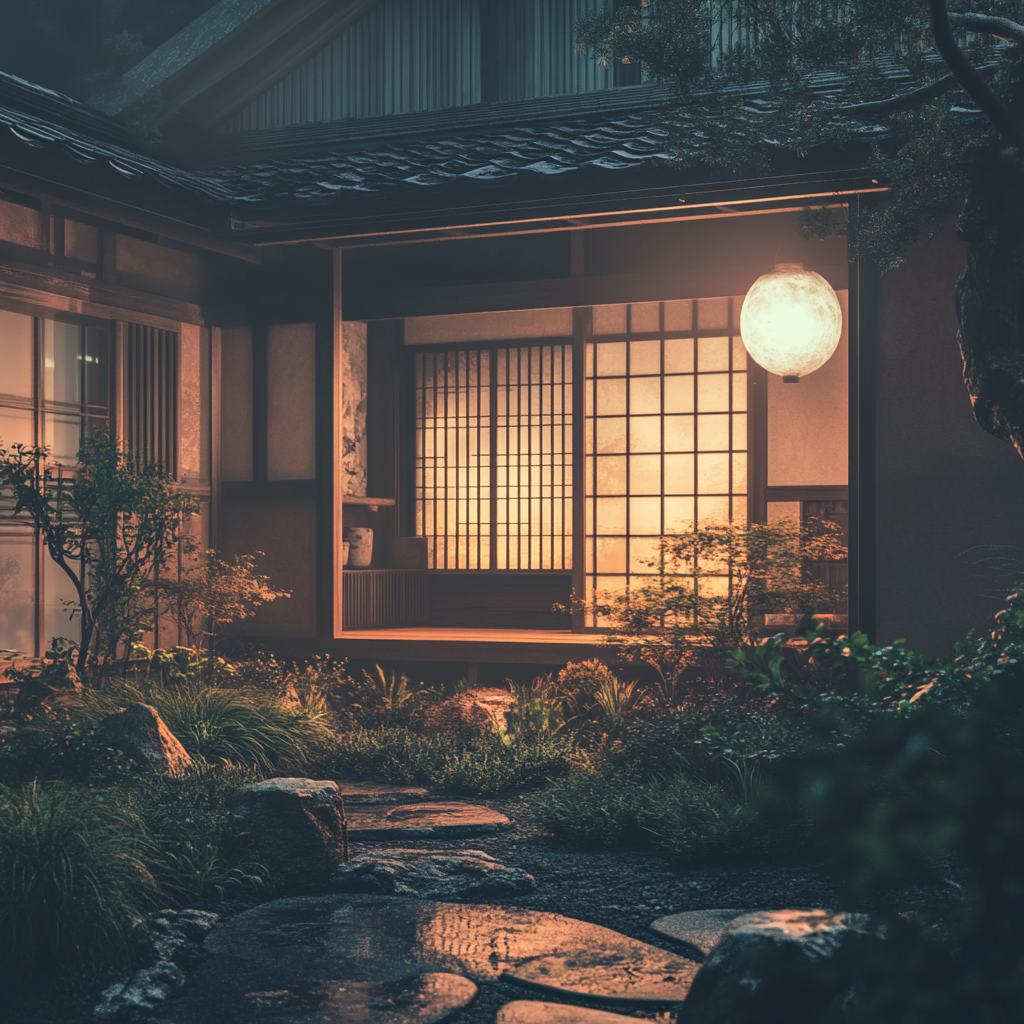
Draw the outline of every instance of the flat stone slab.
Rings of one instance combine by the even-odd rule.
[[[500,1008],[497,1014],[495,1024],[623,1024],[623,1022],[637,1022],[637,1018],[608,1011],[540,1001],[517,1001],[508,1002]]]
[[[739,909],[710,909],[679,913],[662,917],[651,923],[651,930],[663,937],[687,944],[699,952],[705,958],[719,940],[733,920],[752,911]]]
[[[454,801],[405,804],[388,807],[358,809],[347,815],[349,841],[431,838],[472,838],[508,830],[513,827],[511,821],[504,815],[485,805]]]
[[[421,787],[395,785],[384,783],[364,781],[338,781],[339,790],[347,807],[366,805],[411,804],[423,802],[428,799],[428,791]]]
[[[287,990],[300,995],[304,987],[352,982],[396,983],[427,971],[464,975],[477,982],[500,977],[582,999],[607,1000],[641,1006],[681,1003],[699,964],[600,926],[545,912],[485,905],[403,901],[388,897],[332,895],[275,900],[240,914],[213,930],[205,941],[203,962],[190,975],[181,996],[161,1012],[176,1024],[250,1024],[253,1009],[245,993]]]
[[[248,992],[243,996],[252,1016],[257,1020],[267,1018],[292,1024],[411,1024],[440,1024],[472,1002],[478,991],[474,983],[458,975],[430,972],[395,982],[344,982]]]
[[[636,949],[615,944],[599,951],[592,949],[570,954],[535,958],[504,972],[502,978],[539,990],[559,995],[634,1006],[661,1006],[679,1003],[684,999],[700,965],[649,946],[639,958]],[[635,942],[619,935],[620,940]]]
[[[335,870],[330,880],[332,887],[340,891],[385,894],[439,900],[515,896],[536,890],[536,880],[523,870],[506,866],[480,850],[445,851],[389,848],[379,853],[360,853]]]

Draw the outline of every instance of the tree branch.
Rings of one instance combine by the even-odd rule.
[[[929,0],[933,33],[940,54],[965,93],[972,99],[1006,141],[1018,147],[1024,148],[1024,135],[1013,117],[989,88],[977,70],[972,66],[955,41],[950,24],[945,0]]]
[[[976,13],[958,14],[948,14],[950,24],[970,31],[988,34],[1017,43],[1024,43],[1024,26],[1005,18]]]
[[[908,108],[936,97],[959,86],[958,80],[952,73],[935,82],[902,95],[881,100],[861,103],[838,108],[837,113],[858,118],[868,118]],[[992,77],[999,68],[999,64],[991,64],[978,69],[977,73],[984,78]]]

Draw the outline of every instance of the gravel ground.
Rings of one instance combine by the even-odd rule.
[[[658,917],[682,911],[719,908],[766,909],[836,907],[839,889],[821,865],[798,863],[760,867],[712,866],[676,869],[658,855],[646,851],[594,852],[567,849],[532,819],[522,798],[480,800],[510,817],[514,830],[490,837],[457,841],[420,841],[353,844],[353,852],[398,845],[430,849],[480,849],[508,865],[524,869],[535,877],[539,886],[533,894],[516,898],[513,905],[560,914],[601,925],[676,953],[676,945],[650,931],[648,925]],[[4,1015],[5,1024],[94,1024],[89,1011],[109,979],[81,978],[71,991],[58,998],[43,992],[19,1006],[7,1005]],[[496,1011],[506,1001],[528,998],[558,1001],[503,981],[483,982],[476,1002],[458,1017],[459,1024],[493,1024]],[[891,894],[892,903],[899,909],[940,908],[952,905],[957,894],[954,885],[935,882]],[[228,917],[252,906],[254,901],[207,907]],[[633,1012],[636,1018],[669,1021],[671,1014]]]

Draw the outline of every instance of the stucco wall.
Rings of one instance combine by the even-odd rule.
[[[954,643],[971,628],[986,627],[1010,587],[1013,570],[1024,576],[1024,465],[1009,444],[985,434],[975,422],[962,376],[962,362],[956,340],[955,283],[964,265],[965,246],[956,239],[954,217],[935,229],[934,237],[915,246],[901,268],[882,276],[879,290],[876,402],[877,532],[877,639],[884,643],[903,636],[911,647],[936,656],[950,653]]]

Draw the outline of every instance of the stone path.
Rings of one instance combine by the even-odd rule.
[[[345,799],[353,859],[332,876],[332,894],[277,899],[239,914],[209,934],[200,966],[189,975],[182,997],[165,1006],[167,1024],[251,1024],[265,1019],[282,1024],[357,1024],[428,1024],[455,1016],[475,999],[480,983],[536,991],[537,998],[511,999],[489,1016],[499,1024],[607,1024],[629,1019],[610,1009],[656,1012],[682,1002],[711,942],[740,911],[711,911],[659,919],[657,932],[679,944],[678,954],[602,926],[554,913],[507,906],[445,902],[494,895],[508,901],[535,888],[532,876],[476,849],[417,849],[405,845],[410,839],[463,840],[511,830],[509,817],[480,802],[433,800],[423,788],[358,782],[339,784]],[[571,1003],[605,1004],[607,1011]]]

